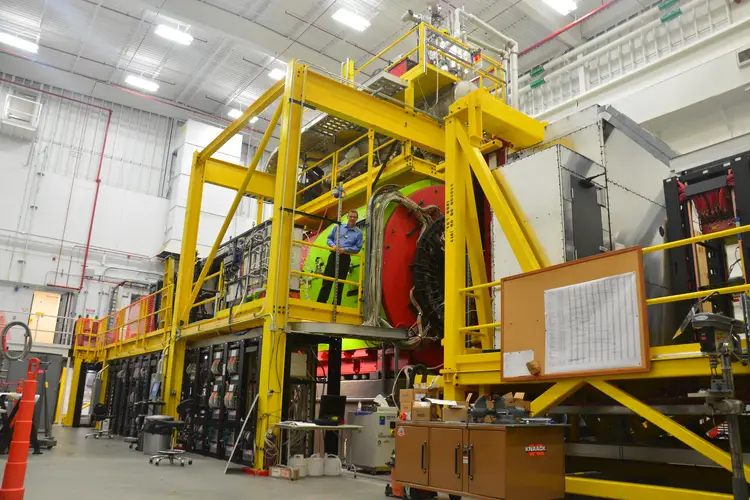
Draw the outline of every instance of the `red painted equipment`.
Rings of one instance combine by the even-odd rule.
[[[413,284],[411,268],[414,258],[421,227],[416,217],[402,205],[394,210],[385,227],[382,278],[383,307],[390,324],[398,328],[410,328],[416,321],[416,312],[411,305],[410,294]],[[445,209],[445,189],[443,185],[426,187],[411,194],[409,198],[422,206],[436,205],[443,213]]]
[[[34,409],[34,405],[37,386],[36,378],[39,368],[39,359],[33,358],[29,360],[27,378],[23,384],[21,400],[16,414],[12,440],[4,474],[0,496],[4,500],[23,500],[25,491],[24,484],[26,472],[28,454]]]

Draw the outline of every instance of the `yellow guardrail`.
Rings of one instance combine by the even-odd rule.
[[[719,239],[750,232],[750,224],[712,233],[692,237],[643,248],[642,253],[646,254],[654,252],[667,250],[690,244]],[[705,290],[694,292],[647,299],[646,303],[648,306],[704,298],[714,294],[722,295],[744,293],[750,292],[750,284],[746,284]],[[493,288],[501,285],[503,280],[496,281],[460,288],[458,293],[471,295],[473,291],[486,288]],[[501,322],[467,326],[459,329],[460,332],[472,333],[478,330],[500,327]]]

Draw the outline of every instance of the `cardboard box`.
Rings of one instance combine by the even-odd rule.
[[[273,466],[270,470],[270,476],[276,478],[285,479],[289,480],[294,481],[299,479],[299,469],[291,467],[285,466]]]
[[[428,402],[416,401],[412,403],[411,421],[428,421],[432,420],[432,407],[433,405]]]
[[[515,406],[523,409],[526,411],[530,411],[531,407],[531,401],[524,401],[525,393],[521,392],[517,392],[515,393],[508,393],[503,396],[506,405]]]
[[[454,404],[443,405],[442,414],[442,421],[447,422],[464,422],[468,421],[468,415],[469,403],[473,393],[469,393],[464,402],[450,402]]]
[[[425,389],[401,389],[399,393],[399,399],[400,403],[408,402],[419,401],[423,400],[427,395],[428,391]]]
[[[400,412],[406,414],[408,420],[411,417],[413,401],[405,401],[407,402],[402,401],[400,405]]]

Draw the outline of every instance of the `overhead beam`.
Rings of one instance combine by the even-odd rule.
[[[247,172],[248,168],[240,165],[212,158],[209,158],[205,163],[205,182],[214,185],[234,190],[238,190],[241,186]],[[250,183],[245,191],[245,194],[268,199],[273,199],[275,187],[275,175],[256,170]]]
[[[445,152],[445,128],[434,119],[417,112],[367,94],[351,86],[334,80],[313,71],[307,71],[305,82],[304,104],[368,129],[373,129],[378,132],[401,141],[411,141],[413,145],[441,155]]]

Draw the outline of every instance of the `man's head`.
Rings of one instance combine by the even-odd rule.
[[[356,225],[358,218],[358,212],[355,210],[351,210],[348,214],[347,226],[350,228],[354,227]]]

